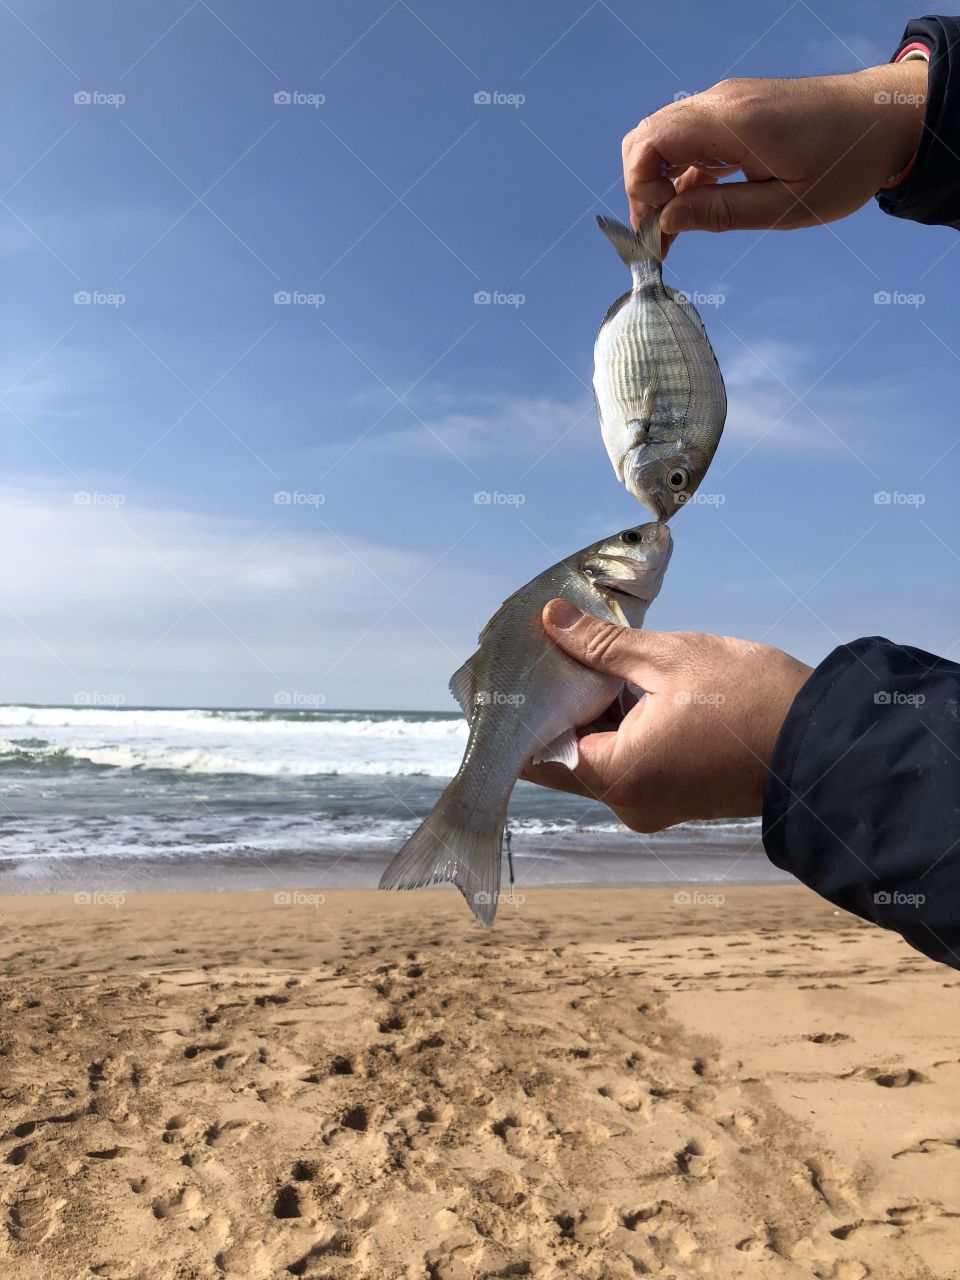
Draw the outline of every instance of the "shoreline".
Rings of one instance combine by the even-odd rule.
[[[71,894],[78,892],[255,892],[308,886],[319,891],[368,891],[376,888],[380,875],[402,842],[394,841],[389,846],[318,851],[252,849],[244,853],[189,852],[170,856],[54,852],[0,857],[0,895]],[[771,863],[756,838],[725,842],[681,836],[634,837],[629,833],[616,841],[604,840],[582,847],[543,841],[540,848],[515,838],[513,852],[518,892],[551,888],[621,888],[667,886],[677,884],[789,884],[792,878]],[[503,874],[506,889],[507,863],[504,857]]]

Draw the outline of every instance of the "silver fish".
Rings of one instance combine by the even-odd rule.
[[[469,722],[469,734],[461,766],[430,814],[393,859],[380,880],[380,888],[410,889],[441,882],[455,883],[484,928],[493,924],[499,898],[501,847],[508,802],[520,772],[528,762],[556,760],[574,768],[578,759],[576,729],[591,722],[614,701],[624,686],[618,678],[596,672],[573,660],[549,639],[540,623],[543,606],[552,598],[565,598],[595,616],[622,626],[641,627],[648,606],[658,593],[673,549],[669,530],[663,523],[648,523],[599,541],[552,566],[515,593],[499,609],[480,634],[477,651],[452,676],[449,687]]]
[[[595,344],[594,390],[603,439],[618,479],[658,519],[667,519],[695,493],[712,459],[722,433],[727,404],[722,376],[702,321],[692,302],[683,294],[663,284],[661,242],[657,211],[644,218],[639,234],[613,219],[598,217],[600,227],[632,274],[633,287],[610,307],[600,327]]]

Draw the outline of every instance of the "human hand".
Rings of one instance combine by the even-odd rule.
[[[660,225],[668,240],[682,230],[791,229],[830,221],[846,216],[867,202],[885,182],[907,165],[917,146],[922,125],[927,84],[927,64],[919,58],[850,74],[796,79],[727,79],[703,92],[665,106],[641,122],[623,140],[624,179],[634,228],[648,208],[661,206]],[[747,180],[716,185],[718,180],[740,170]]]
[[[777,648],[744,640],[696,633],[661,633],[621,628],[582,612],[564,600],[553,600],[544,608],[543,621],[548,635],[571,656],[588,667],[623,678],[647,692],[614,730],[586,731],[579,741],[580,760],[574,771],[555,763],[528,766],[520,776],[530,781],[595,799],[607,804],[624,824],[639,832],[652,832],[688,819],[758,815],[761,811],[764,782],[777,735],[796,695],[813,670]]]

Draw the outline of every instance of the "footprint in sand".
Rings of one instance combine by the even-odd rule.
[[[600,1096],[608,1099],[616,1104],[623,1110],[630,1113],[647,1112],[652,1111],[652,1103],[648,1090],[634,1080],[613,1080],[606,1084],[599,1086],[597,1091]]]
[[[920,1202],[911,1204],[891,1207],[886,1210],[886,1219],[860,1219],[833,1229],[831,1235],[840,1240],[845,1240],[854,1238],[858,1240],[891,1237],[899,1237],[932,1220],[944,1216],[953,1216],[934,1205]]]
[[[362,1264],[370,1249],[369,1239],[361,1232],[355,1232],[337,1227],[332,1227],[324,1240],[312,1246],[308,1251],[286,1267],[287,1273],[294,1276],[326,1280],[332,1273],[331,1269],[339,1262]]]
[[[682,1150],[675,1153],[675,1159],[678,1170],[685,1176],[696,1179],[711,1179],[715,1177],[713,1158],[717,1155],[719,1149],[716,1143],[708,1139],[691,1139]]]
[[[885,1088],[900,1088],[920,1084],[930,1083],[930,1078],[920,1071],[911,1068],[889,1069],[874,1067],[869,1067],[847,1073],[840,1078],[847,1079],[854,1079],[871,1080],[878,1085]]]
[[[805,1176],[797,1175],[808,1182],[815,1192],[833,1212],[840,1214],[849,1212],[857,1207],[856,1199],[849,1172],[838,1162],[827,1157],[814,1157],[806,1162]]]
[[[38,1245],[52,1233],[56,1226],[59,1212],[66,1203],[65,1199],[52,1197],[44,1187],[24,1190],[11,1204],[9,1212],[9,1233],[15,1240],[28,1245]]]
[[[960,1150],[960,1138],[925,1138],[915,1145],[894,1153],[892,1159],[898,1159],[907,1155],[919,1154],[924,1155],[936,1153],[939,1149]]]
[[[839,1260],[833,1263],[815,1267],[813,1274],[817,1280],[866,1280],[870,1273],[864,1264],[854,1260]]]
[[[182,1220],[190,1225],[206,1217],[203,1207],[200,1189],[192,1185],[185,1185],[176,1188],[154,1199],[151,1206],[154,1217],[160,1220]]]

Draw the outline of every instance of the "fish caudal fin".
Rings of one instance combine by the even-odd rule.
[[[408,840],[383,873],[379,885],[380,889],[412,889],[445,882],[453,883],[461,892],[477,919],[484,928],[490,928],[496,914],[500,889],[501,851],[505,817],[505,810],[480,827],[457,820],[455,805],[447,812],[442,796],[434,810]]]
[[[653,210],[644,216],[639,232],[635,232],[629,227],[615,219],[598,216],[597,223],[624,263],[631,271],[645,263],[653,263],[658,267],[662,260],[661,233],[659,223],[659,211]]]

